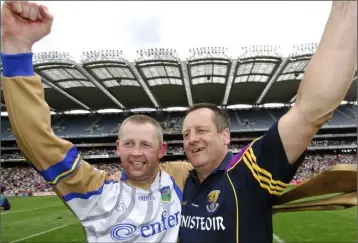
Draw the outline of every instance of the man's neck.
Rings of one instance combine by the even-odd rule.
[[[219,167],[226,156],[228,151],[227,151],[216,161],[211,162],[213,163],[209,163],[204,166],[197,168],[194,169],[196,170],[200,183],[201,183],[216,169]]]
[[[159,169],[158,171],[158,167],[151,177],[145,180],[134,180],[130,178],[128,178],[128,183],[132,186],[140,188],[144,190],[148,190],[149,188],[155,180],[157,176]]]

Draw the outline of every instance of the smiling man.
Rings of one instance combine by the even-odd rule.
[[[272,226],[272,208],[276,198],[286,189],[304,158],[306,150],[315,135],[324,123],[328,121],[345,96],[351,84],[357,62],[357,1],[333,1],[329,18],[316,54],[312,57],[298,91],[296,102],[292,108],[261,137],[255,140],[234,156],[229,150],[230,136],[230,127],[229,120],[226,114],[216,106],[212,104],[196,104],[188,110],[183,125],[184,149],[189,160],[195,169],[191,172],[184,188],[180,241],[185,242],[272,242],[273,233]]]
[[[4,98],[12,129],[19,148],[25,157],[53,188],[57,194],[67,205],[80,221],[85,231],[88,242],[176,242],[178,237],[181,210],[182,190],[191,165],[183,162],[159,164],[159,160],[165,155],[167,146],[164,142],[161,127],[154,119],[144,115],[135,115],[128,118],[123,122],[120,128],[116,145],[123,169],[116,177],[109,177],[107,173],[96,169],[84,160],[75,146],[69,141],[56,137],[51,128],[50,108],[44,99],[45,94],[40,76],[35,74],[32,61],[33,54],[31,50],[33,45],[51,32],[53,17],[45,6],[22,1],[23,2],[4,2],[2,6],[2,21],[1,54],[3,71],[2,76],[2,83]]]

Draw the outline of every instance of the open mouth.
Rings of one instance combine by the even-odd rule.
[[[195,154],[204,150],[204,148],[200,148],[192,150],[192,153]]]
[[[143,166],[145,163],[145,162],[138,161],[134,161],[130,163],[136,168],[139,168]]]

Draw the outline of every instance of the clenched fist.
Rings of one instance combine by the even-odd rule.
[[[30,52],[34,43],[40,40],[51,32],[51,29],[53,21],[53,17],[49,12],[45,6],[25,1],[12,2],[8,1],[3,3],[2,7],[1,22],[2,27],[1,46],[2,52],[8,54],[12,54]]]

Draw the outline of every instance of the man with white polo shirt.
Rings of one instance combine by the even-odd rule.
[[[150,117],[143,115],[137,115],[127,118],[120,127],[116,145],[123,169],[117,178],[110,177],[103,171],[97,170],[88,163],[83,160],[76,147],[70,142],[55,136],[51,128],[50,112],[49,107],[44,99],[44,90],[40,77],[34,73],[31,50],[34,43],[50,33],[53,20],[53,16],[49,12],[45,6],[22,1],[23,2],[4,2],[2,6],[2,51],[1,55],[3,68],[2,83],[4,98],[12,129],[19,148],[26,158],[53,188],[58,195],[76,215],[84,228],[88,242],[115,242],[119,241],[136,242],[176,242],[178,237],[181,208],[182,190],[186,178],[191,165],[183,162],[162,164],[158,162],[165,154],[167,147],[163,140],[163,136],[160,124]]]

